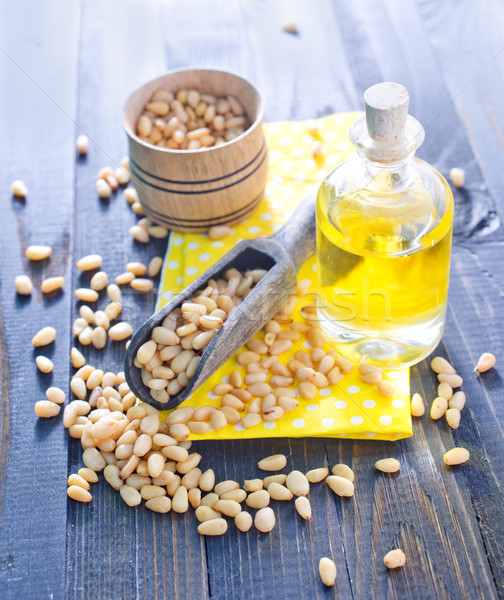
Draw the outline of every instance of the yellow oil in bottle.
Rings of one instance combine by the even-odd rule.
[[[432,198],[425,189],[412,189],[394,196],[363,190],[328,202],[322,187],[317,204],[317,295],[322,327],[334,341],[339,352],[356,362],[363,359],[390,367],[415,363],[430,353],[440,339],[445,319],[448,290],[453,210],[452,203],[448,205],[440,216]],[[451,198],[451,192],[445,182],[446,196]]]
[[[317,200],[317,310],[321,326],[338,352],[355,362],[365,361],[389,368],[414,364],[430,354],[440,340],[444,328],[448,291],[453,215],[453,198],[447,182],[433,166],[413,156],[424,137],[424,129],[408,112],[409,97],[405,87],[388,81],[370,88],[365,92],[366,115],[357,119],[348,132],[358,153],[334,169],[325,179],[320,187]]]

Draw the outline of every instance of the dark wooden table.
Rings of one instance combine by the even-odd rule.
[[[0,353],[1,357],[0,534],[0,597],[7,599],[259,598],[504,599],[504,407],[501,376],[503,365],[504,277],[502,214],[504,207],[504,5],[494,0],[479,3],[425,0],[319,0],[315,2],[194,0],[144,1],[107,0],[20,2],[3,3],[0,49],[0,146],[1,258]],[[276,508],[277,526],[271,535],[231,531],[221,538],[203,539],[197,534],[194,515],[156,515],[142,508],[130,509],[104,481],[94,488],[91,506],[66,500],[66,475],[81,465],[79,442],[69,441],[60,421],[36,419],[32,407],[51,383],[69,388],[71,324],[77,313],[72,291],[80,282],[74,262],[91,251],[105,255],[105,270],[116,275],[133,256],[143,261],[165,250],[161,242],[143,249],[126,235],[135,218],[119,194],[108,202],[97,200],[93,178],[100,167],[117,162],[127,151],[120,123],[120,109],[130,90],[171,68],[200,64],[234,69],[253,78],[264,91],[268,120],[302,119],[360,108],[363,90],[381,79],[404,83],[411,93],[411,111],[426,127],[426,140],[418,154],[446,174],[453,165],[466,169],[466,188],[456,192],[456,223],[447,329],[438,352],[452,360],[464,378],[468,402],[458,431],[425,418],[415,424],[415,437],[396,443],[314,439],[198,443],[206,465],[214,465],[218,479],[253,477],[257,457],[282,451],[299,470],[343,461],[353,467],[358,481],[354,500],[341,502],[325,485],[312,486],[313,520],[302,523],[292,510]],[[56,366],[52,377],[38,374],[30,338],[42,324],[55,324],[59,336],[50,355]],[[49,300],[36,291],[27,299],[16,296],[12,279],[21,272],[31,273],[38,291],[43,277],[63,274],[67,279],[64,292]],[[437,382],[425,362],[412,370],[412,389],[432,400]],[[332,554],[338,567],[337,587],[325,590],[317,576],[318,559]],[[38,242],[53,246],[52,260],[38,269],[26,263],[25,247]],[[123,351],[119,344],[103,353],[86,349],[88,360],[120,371]],[[154,294],[145,299],[129,298],[127,319],[138,326],[153,308]],[[471,461],[460,468],[445,468],[441,456],[456,443],[471,450]],[[388,455],[400,457],[403,469],[395,478],[375,474],[373,461]],[[387,573],[382,558],[388,550],[399,545],[408,554],[405,568]],[[483,350],[497,355],[500,367],[478,378],[471,371]],[[12,199],[8,187],[15,178],[23,179],[31,192],[25,203]],[[83,131],[92,139],[88,158],[76,159],[74,138]],[[299,35],[284,33],[281,26],[292,21],[298,23]]]

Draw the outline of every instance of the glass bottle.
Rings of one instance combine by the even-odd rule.
[[[364,95],[366,114],[358,118],[350,128],[349,135],[358,152],[335,168],[322,182],[317,197],[317,289],[320,326],[339,353],[355,362],[366,361],[388,369],[415,364],[431,353],[441,338],[445,323],[449,276],[453,217],[453,198],[448,183],[435,168],[413,156],[425,137],[419,121],[408,115],[409,94],[404,86],[388,81],[369,88]]]

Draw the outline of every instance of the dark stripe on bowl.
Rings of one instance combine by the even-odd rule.
[[[245,216],[250,212],[255,209],[262,199],[263,194],[261,193],[251,202],[237,211],[210,219],[192,220],[172,218],[168,216],[160,214],[148,208],[146,210],[146,214],[153,213],[156,217],[156,221],[168,227],[179,227],[185,229],[208,228],[219,225],[226,225],[233,221]]]
[[[184,191],[165,188],[150,182],[141,176],[135,168],[133,164],[130,164],[131,173],[141,182],[151,187],[159,190],[165,192],[182,195],[195,195],[208,194],[230,188],[240,183],[245,180],[258,170],[264,161],[268,153],[265,151],[260,161],[255,168],[242,178],[221,187],[204,190],[190,190]]]
[[[234,176],[247,168],[254,163],[264,150],[266,143],[264,140],[259,152],[256,155],[250,162],[233,172],[216,178],[198,181],[185,181],[173,180],[154,175],[143,168],[130,157],[130,162],[137,170],[154,179],[168,183],[183,185],[197,185],[210,183],[222,180]]]

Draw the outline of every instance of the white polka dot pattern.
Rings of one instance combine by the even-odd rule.
[[[324,153],[315,160],[310,153],[314,139],[303,122],[266,124],[264,128],[269,150],[269,176],[263,199],[256,211],[243,222],[233,225],[229,236],[220,240],[210,240],[207,235],[174,233],[169,244],[157,308],[161,308],[175,293],[184,288],[241,240],[270,235],[279,230],[309,188],[317,185],[335,165],[348,157],[352,151],[346,131],[358,114],[350,113],[329,116],[318,120],[319,131],[316,135],[324,147]],[[227,426],[222,431],[213,431],[203,436],[192,434],[190,439],[220,439],[265,437],[312,436],[393,439],[411,436],[411,422],[409,408],[409,371],[403,370],[387,373],[387,378],[393,379],[397,389],[393,398],[385,398],[372,386],[362,383],[355,369],[351,374],[346,375],[339,385],[329,388],[321,388],[313,401],[302,400],[296,390],[300,406],[277,421],[269,422],[247,429],[240,424]],[[194,407],[209,404],[219,406],[220,399],[211,392],[215,384],[227,380],[227,375],[237,367],[234,356],[203,384],[186,402]],[[308,291],[308,296],[315,291],[317,266],[314,259],[310,259],[299,271],[300,286]],[[311,351],[311,346],[303,335],[292,351],[300,349]],[[295,320],[300,320],[298,308],[294,314]],[[303,295],[300,295],[299,307],[303,306]],[[244,377],[246,369],[239,367]]]

